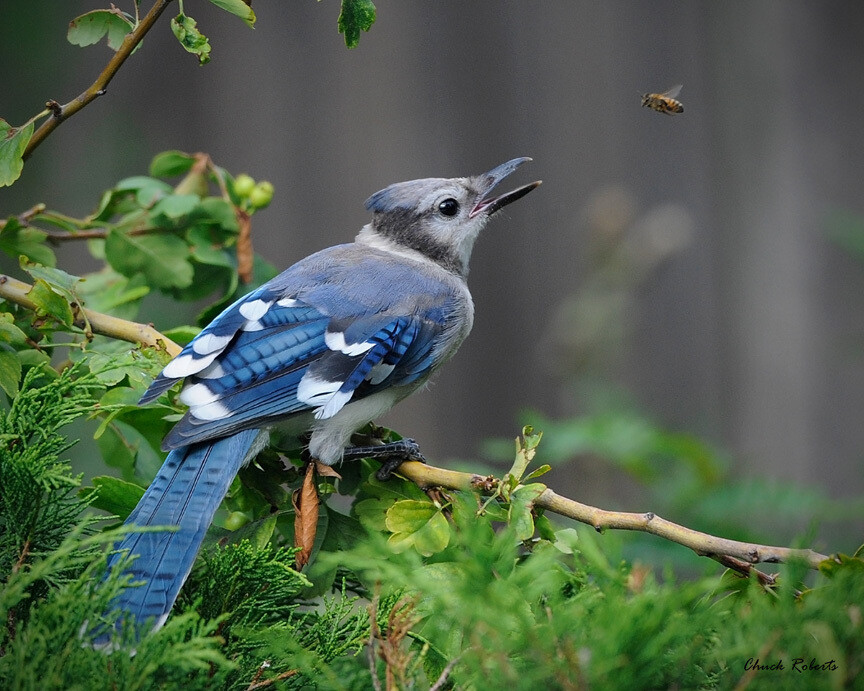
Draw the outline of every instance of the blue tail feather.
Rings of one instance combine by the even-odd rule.
[[[127,588],[112,604],[111,608],[132,616],[142,625],[148,621],[156,629],[164,623],[194,562],[206,532],[218,507],[260,432],[255,429],[241,431],[230,437],[179,448],[170,453],[158,474],[126,521],[126,525],[145,526],[176,526],[178,530],[128,534],[114,549],[138,556],[128,570],[134,581],[145,581],[142,585]],[[109,570],[122,556],[119,551],[108,559]]]

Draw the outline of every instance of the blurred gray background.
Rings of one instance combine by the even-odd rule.
[[[469,279],[478,312],[473,334],[427,392],[404,403],[383,422],[417,439],[433,462],[476,457],[485,438],[516,436],[528,407],[558,419],[584,412],[578,385],[583,376],[620,386],[663,427],[695,434],[728,451],[737,472],[823,488],[836,499],[864,492],[864,262],[832,239],[832,227],[864,217],[864,4],[845,2],[493,2],[377,0],[378,20],[353,51],[336,32],[339,0],[255,1],[258,22],[254,31],[203,0],[186,0],[186,9],[213,43],[212,62],[204,67],[181,49],[168,28],[169,9],[101,98],[59,128],[34,154],[17,185],[0,191],[0,215],[15,214],[42,200],[55,209],[83,215],[95,208],[100,192],[122,177],[145,173],[152,155],[167,149],[207,152],[227,170],[274,182],[275,202],[254,218],[255,249],[281,268],[324,246],[349,241],[366,221],[365,197],[392,182],[420,177],[475,174],[516,156],[534,157],[510,182],[513,186],[542,177],[544,185],[493,222],[476,247]],[[111,54],[103,44],[82,50],[65,42],[66,25],[76,14],[103,6],[97,0],[54,2],[3,0],[0,10],[0,117],[18,125],[40,110],[49,97],[65,103],[89,86]],[[611,501],[614,508],[645,509],[636,498],[622,499],[606,473],[570,466],[553,484],[586,502]],[[662,90],[681,82],[685,113],[672,118],[640,107],[641,93]],[[82,252],[69,248],[60,265],[78,274],[86,269]],[[156,326],[173,324],[175,314],[149,313]]]

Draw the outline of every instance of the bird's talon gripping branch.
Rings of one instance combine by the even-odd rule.
[[[375,475],[381,481],[389,480],[393,472],[404,462],[408,461],[427,462],[425,458],[420,451],[418,444],[412,439],[405,439],[377,445],[346,448],[342,459],[346,461],[358,460],[364,458],[368,458],[382,462],[382,466]]]
[[[393,474],[404,461],[404,459],[399,458],[395,458],[383,462],[381,467],[376,474],[376,478],[380,481],[385,482],[390,480]]]

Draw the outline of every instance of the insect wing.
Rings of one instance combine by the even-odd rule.
[[[677,84],[659,95],[660,98],[676,99],[680,93],[683,87],[683,84]]]

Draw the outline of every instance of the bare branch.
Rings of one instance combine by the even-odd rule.
[[[559,495],[550,489],[546,489],[535,502],[535,507],[542,508],[592,526],[597,530],[612,529],[637,531],[653,534],[691,549],[699,555],[714,558],[731,557],[747,564],[787,562],[797,560],[804,561],[812,569],[818,569],[820,563],[830,557],[808,549],[795,549],[747,543],[718,537],[690,529],[662,518],[651,512],[637,513],[610,511],[587,505]],[[488,494],[493,492],[497,482],[494,478],[443,469],[411,461],[402,464],[397,472],[422,488],[437,486],[460,490],[473,490]],[[731,562],[718,559],[732,569]]]
[[[84,308],[76,310],[76,326],[90,329],[93,333],[148,346],[162,348],[172,357],[177,355],[182,349],[181,347],[149,325],[129,321]],[[38,306],[27,296],[34,286],[5,275],[0,275],[0,298],[7,300],[34,311]]]
[[[107,65],[89,88],[67,104],[61,105],[55,101],[48,101],[46,106],[52,114],[34,133],[26,147],[22,157],[25,161],[30,155],[60,124],[97,98],[105,94],[108,85],[122,65],[140,43],[172,0],[157,0],[149,11],[126,37]]]

